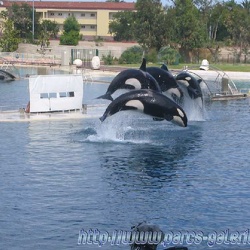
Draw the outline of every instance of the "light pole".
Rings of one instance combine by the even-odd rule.
[[[34,42],[34,0],[33,0],[33,4],[32,13],[32,36]]]

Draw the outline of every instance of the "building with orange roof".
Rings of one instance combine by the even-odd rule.
[[[34,9],[36,14],[40,15],[42,20],[47,20],[54,21],[59,24],[60,34],[63,29],[63,24],[66,18],[70,16],[75,16],[81,27],[80,32],[83,36],[85,40],[92,40],[97,37],[101,37],[105,40],[113,40],[112,36],[109,32],[109,22],[113,19],[113,15],[118,12],[123,11],[135,11],[135,3],[117,2],[76,2],[72,1],[68,2],[60,1],[62,2],[54,1],[10,1],[0,1],[0,11],[5,10],[9,7],[14,3],[21,4],[23,3],[28,4],[33,8],[34,4]]]

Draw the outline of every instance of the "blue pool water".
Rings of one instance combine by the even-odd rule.
[[[0,122],[0,140],[1,144],[0,163],[0,190],[1,194],[0,209],[0,249],[16,250],[46,249],[98,249],[98,245],[84,244],[78,245],[79,230],[95,229],[112,234],[116,230],[130,230],[131,226],[143,221],[156,224],[165,232],[202,232],[205,236],[229,230],[229,233],[244,232],[250,228],[250,163],[249,159],[250,139],[250,106],[249,99],[232,101],[207,103],[205,119],[196,118],[190,121],[187,128],[178,127],[168,122],[154,122],[150,117],[127,112],[121,112],[108,119],[102,125],[98,119],[50,120],[27,122]],[[28,102],[28,80],[0,84],[0,105],[23,106]],[[85,94],[84,98],[87,103],[95,102],[94,98],[105,92],[107,84],[86,84],[84,88]],[[237,245],[218,241],[215,245],[210,238],[212,249],[250,249],[249,243]],[[205,239],[197,244],[190,244],[189,249],[209,249],[208,243]],[[107,242],[101,249],[129,249],[128,245],[123,244],[112,246]],[[158,249],[164,249],[162,243]]]

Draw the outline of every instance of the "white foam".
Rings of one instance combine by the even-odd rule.
[[[147,132],[151,129],[150,125],[145,127],[145,122],[141,128],[140,113],[138,117],[138,112],[128,111],[123,111],[107,118],[103,123],[97,121],[94,126],[94,130],[96,131],[96,135],[90,135],[87,137],[87,141],[94,142],[110,142],[127,143],[140,144],[147,143],[151,143],[151,140],[148,139]],[[144,131],[141,137],[139,131]]]
[[[205,106],[201,98],[191,99],[186,90],[184,90],[184,101],[182,107],[186,114],[188,119],[188,121],[205,121],[206,113]]]

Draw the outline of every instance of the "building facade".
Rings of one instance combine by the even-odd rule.
[[[109,32],[109,22],[113,19],[113,15],[118,12],[123,11],[135,11],[135,3],[117,2],[74,2],[72,1],[68,2],[60,1],[62,2],[44,1],[12,1],[2,1],[0,7],[0,11],[5,10],[9,7],[14,3],[21,4],[23,3],[28,4],[33,8],[33,5],[36,14],[40,15],[41,20],[46,20],[55,21],[59,26],[61,34],[63,28],[63,24],[66,18],[70,16],[75,16],[81,27],[80,32],[83,36],[85,40],[93,40],[93,38],[100,37],[106,40],[113,40],[112,36]]]

